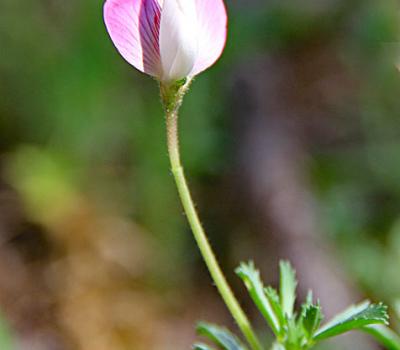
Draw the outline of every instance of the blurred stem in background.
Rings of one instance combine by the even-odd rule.
[[[261,350],[262,346],[255,333],[246,315],[240,306],[225,278],[202,226],[194,205],[185,177],[180,158],[178,130],[178,113],[184,96],[190,86],[191,80],[185,80],[170,85],[160,84],[161,96],[165,111],[166,116],[167,134],[168,150],[172,171],[182,204],[197,244],[214,282],[219,292],[241,331],[251,346],[253,350]]]
[[[5,350],[11,350],[15,349],[15,346],[12,339],[13,336],[7,323],[2,314],[0,314],[0,349]]]

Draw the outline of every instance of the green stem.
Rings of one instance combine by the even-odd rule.
[[[180,158],[178,131],[178,113],[182,100],[183,96],[187,89],[190,82],[175,89],[161,85],[161,93],[164,104],[166,115],[167,130],[168,150],[172,172],[174,177],[182,204],[195,239],[213,280],[221,296],[243,334],[253,350],[262,350],[261,344],[252,328],[248,319],[231,290],[214,254],[196,211],[184,173]]]
[[[367,326],[362,328],[361,330],[371,335],[382,345],[388,350],[400,350],[400,337],[394,331],[387,327],[382,325],[377,325],[373,326]]]

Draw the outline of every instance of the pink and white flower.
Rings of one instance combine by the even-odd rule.
[[[225,46],[227,31],[227,16],[223,0],[107,0],[104,6],[104,19],[109,34],[115,46],[124,59],[139,70],[152,76],[163,82],[172,82],[188,77],[193,77],[208,68],[215,63],[221,54]]]

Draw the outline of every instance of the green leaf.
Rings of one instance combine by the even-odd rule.
[[[302,330],[302,325],[297,322],[296,321],[295,317],[292,317],[287,319],[287,331],[285,343],[285,348],[290,349],[301,349],[301,341],[304,337],[303,328]]]
[[[297,283],[295,270],[292,268],[291,264],[287,261],[280,261],[280,293],[281,303],[283,311],[289,318],[293,316],[294,306],[295,301],[296,297],[296,291]]]
[[[388,320],[387,307],[382,304],[370,304],[368,301],[361,304],[350,307],[350,308],[337,316],[327,324],[318,330],[314,335],[313,339],[318,341],[344,333],[351,330],[357,329],[374,324],[387,324]]]
[[[209,347],[211,346],[205,345],[207,344],[198,343],[193,346],[193,350],[214,350],[216,349]]]
[[[400,320],[400,299],[397,299],[394,304],[394,309],[396,313],[396,315]]]
[[[276,343],[273,344],[271,350],[285,350],[285,347],[282,345],[276,342]]]
[[[307,294],[306,300],[305,304],[302,304],[306,306],[314,304],[313,303],[313,294],[312,290],[309,290]]]
[[[393,331],[389,328],[385,326],[381,325],[376,325],[372,326],[367,326],[360,329],[371,335],[382,345],[388,350],[400,350],[400,337]]]
[[[198,334],[206,337],[213,341],[213,342],[224,350],[247,350],[242,344],[239,339],[228,330],[227,329],[211,324],[202,322],[198,324],[197,329]]]
[[[316,304],[318,305],[309,304],[305,304],[302,311],[301,318],[302,325],[308,339],[311,339],[319,327],[323,318],[322,312],[319,303]]]
[[[270,302],[264,292],[264,288],[263,284],[261,280],[259,271],[255,269],[253,261],[248,263],[242,263],[236,270],[237,275],[242,279],[247,288],[252,299],[261,313],[264,317],[271,328],[275,335],[278,335],[280,331],[280,325],[277,317],[272,307]]]
[[[6,321],[3,317],[4,316],[0,315],[0,349],[3,350],[11,350],[15,349],[15,343],[14,345],[12,334],[8,325]]]
[[[269,301],[274,312],[278,319],[280,326],[281,331],[286,323],[286,319],[285,317],[281,306],[279,297],[277,291],[273,288],[269,286],[265,288],[264,287],[264,292]]]

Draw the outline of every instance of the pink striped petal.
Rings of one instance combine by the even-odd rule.
[[[196,75],[208,68],[216,62],[222,53],[225,46],[227,33],[227,15],[225,6],[223,0],[195,0],[197,9],[198,21],[198,57],[191,73],[192,77]]]
[[[107,0],[104,6],[104,18],[107,30],[115,46],[124,59],[139,70],[153,76],[158,77],[161,71],[159,47],[160,6],[157,0]]]

